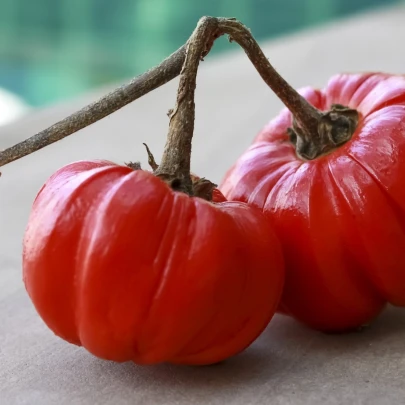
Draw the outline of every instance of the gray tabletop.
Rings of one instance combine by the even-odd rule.
[[[98,123],[58,143],[3,168],[0,184],[0,404],[60,404],[268,404],[405,404],[405,312],[390,308],[365,332],[334,336],[324,335],[307,329],[290,319],[277,315],[260,338],[246,351],[220,365],[208,367],[180,367],[167,365],[140,367],[130,363],[116,364],[95,358],[83,350],[63,342],[51,333],[36,314],[23,286],[21,272],[21,243],[31,204],[37,191],[50,174],[62,165],[75,160],[91,158],[103,158],[121,162],[139,159],[145,166],[146,158],[141,142],[147,142],[157,157],[162,153],[168,122],[166,111],[174,105],[176,80]],[[218,182],[225,170],[246,147],[260,128],[279,111],[281,105],[266,87],[236,44],[232,51],[216,58],[208,57],[199,74],[197,97],[197,118],[192,167],[195,173]],[[296,87],[307,85],[323,86],[332,74],[342,71],[382,70],[396,73],[405,72],[405,54],[402,49],[402,40],[405,36],[405,6],[397,6],[383,12],[379,11],[262,44],[266,53],[277,69]],[[12,125],[0,129],[0,150],[33,134],[106,92],[102,89],[80,99],[37,112]]]

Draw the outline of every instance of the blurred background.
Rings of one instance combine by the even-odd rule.
[[[123,81],[146,70],[159,62],[185,42],[201,16],[208,15],[235,17],[245,23],[259,40],[272,38],[373,8],[391,5],[399,0],[205,0],[201,1],[179,0],[0,0],[0,111],[0,123],[15,117],[30,107],[41,107],[73,97],[99,86]],[[214,48],[214,54],[225,50],[225,40],[221,39]]]

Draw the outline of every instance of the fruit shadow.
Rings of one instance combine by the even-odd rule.
[[[365,360],[369,357],[385,356],[390,349],[390,355],[403,353],[405,349],[405,310],[389,308],[370,326],[361,331],[343,334],[325,334],[308,328],[285,316],[277,315],[268,327],[255,343],[242,353],[216,365],[195,367],[171,365],[138,366],[132,363],[117,364],[95,360],[94,368],[103,368],[103,372],[108,372],[111,378],[119,380],[121,384],[151,384],[177,391],[185,390],[201,394],[205,390],[212,392],[228,391],[233,388],[254,390],[265,384],[274,385],[281,381],[297,377],[308,364],[318,364],[322,370],[323,364],[333,362],[340,363],[345,358]]]
[[[405,310],[402,308],[396,308],[389,306],[384,312],[369,325],[357,331],[343,333],[329,334],[317,332],[312,344],[311,351],[320,353],[327,351],[330,355],[334,353],[346,354],[346,355],[360,351],[366,352],[370,349],[377,351],[389,348],[393,350],[397,347],[404,351],[405,349]]]
[[[243,352],[218,364],[203,366],[192,366],[165,364],[146,366],[139,366],[130,362],[121,364],[101,361],[95,359],[92,368],[101,368],[113,378],[119,380],[120,384],[131,385],[144,385],[158,385],[159,389],[163,388],[179,392],[183,390],[199,392],[201,395],[206,389],[216,392],[234,387],[242,388],[243,386],[259,384],[265,380],[271,379],[273,374],[277,374],[277,367],[269,370],[269,363],[279,360],[276,353],[272,353],[267,350],[264,354],[259,344],[255,343]],[[266,369],[265,378],[262,372]]]

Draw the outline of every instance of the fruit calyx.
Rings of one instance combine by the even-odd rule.
[[[355,110],[335,103],[328,112],[323,112],[316,110],[316,116],[315,120],[309,120],[303,125],[299,123],[293,114],[293,126],[287,130],[292,144],[295,146],[296,152],[299,157],[306,160],[313,160],[332,151],[345,143],[351,139],[357,127],[359,120],[359,113]],[[300,115],[305,119],[305,113]],[[315,116],[312,112],[311,119]],[[303,99],[308,105],[307,101]]]
[[[201,178],[190,173],[191,183],[191,190],[186,189],[182,179],[166,173],[158,173],[159,166],[156,162],[154,157],[147,144],[143,143],[146,149],[148,157],[148,163],[151,168],[153,173],[163,181],[167,183],[173,190],[183,192],[191,196],[201,198],[211,202],[213,201],[213,191],[218,186],[205,178]],[[129,162],[124,164],[133,170],[142,170],[140,162]]]

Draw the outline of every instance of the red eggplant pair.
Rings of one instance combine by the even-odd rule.
[[[301,97],[281,79],[276,80],[282,100],[288,107],[259,134],[252,145],[228,172],[219,191],[211,183],[190,174],[190,156],[194,117],[194,94],[197,65],[206,46],[202,32],[204,21],[189,42],[186,63],[181,74],[177,104],[171,116],[168,139],[161,165],[157,166],[152,158],[153,173],[135,167],[121,166],[105,161],[87,161],[70,164],[57,171],[46,183],[36,197],[24,238],[23,269],[26,288],[39,314],[54,333],[69,342],[81,345],[100,358],[149,364],[166,361],[187,364],[208,364],[218,362],[243,350],[259,336],[277,309],[316,329],[332,332],[351,330],[368,323],[380,313],[386,304],[405,305],[405,110],[405,77],[380,74],[339,75],[333,78],[325,90],[304,89]]]

